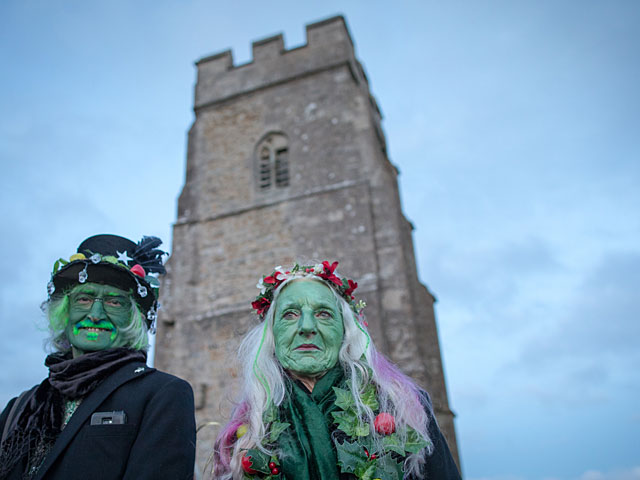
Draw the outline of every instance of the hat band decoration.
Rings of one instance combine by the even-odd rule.
[[[84,240],[76,253],[70,256],[68,260],[61,258],[54,263],[51,279],[47,285],[48,295],[61,294],[67,289],[77,284],[92,283],[108,284],[131,292],[147,320],[148,325],[151,330],[157,318],[158,305],[157,300],[160,283],[157,276],[165,273],[163,258],[166,253],[158,248],[162,242],[158,237],[145,236],[137,244],[126,238],[114,235],[97,235]]]

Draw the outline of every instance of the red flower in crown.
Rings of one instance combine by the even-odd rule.
[[[275,289],[279,287],[281,283],[285,281],[286,279],[284,276],[285,274],[277,270],[267,277],[264,277],[264,279],[261,283],[265,283],[268,285],[273,285],[274,290]]]
[[[261,297],[251,303],[252,307],[256,310],[256,313],[260,316],[264,315],[270,306],[271,303],[269,299],[262,297]]]
[[[349,286],[350,287],[345,290],[344,295],[347,296],[352,297],[350,298],[354,299],[353,293],[357,287],[359,285],[351,279],[347,279],[347,281]]]
[[[273,274],[264,278],[263,283],[269,284],[273,284],[275,289],[276,288],[286,279],[284,278],[283,277],[283,273],[279,271],[275,271]]]
[[[322,264],[324,268],[324,271],[318,274],[319,277],[332,282],[338,286],[342,286],[342,280],[335,275],[334,272],[338,265],[337,261],[330,265],[328,261],[323,261]]]

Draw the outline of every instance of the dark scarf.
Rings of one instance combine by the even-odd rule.
[[[49,369],[49,377],[42,382],[28,398],[9,435],[1,445],[0,464],[0,480],[9,474],[16,464],[26,458],[29,465],[29,456],[35,453],[37,449],[43,445],[51,445],[61,432],[64,418],[64,403],[66,399],[78,399],[84,397],[95,389],[99,383],[125,364],[136,361],[146,362],[146,352],[124,348],[116,348],[88,353],[75,358],[71,358],[71,352],[50,354],[45,360],[45,364]]]
[[[334,480],[340,477],[334,446],[331,435],[331,427],[333,420],[331,413],[336,410],[334,386],[340,386],[343,382],[344,374],[341,366],[337,365],[318,380],[314,387],[313,392],[309,393],[301,383],[296,381],[287,381],[288,393],[279,410],[280,420],[292,424],[281,435],[278,440],[279,456],[283,473],[286,479]]]

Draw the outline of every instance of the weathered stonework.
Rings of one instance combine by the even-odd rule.
[[[281,35],[253,43],[253,62],[235,67],[229,51],[199,60],[194,109],[196,118],[189,134],[186,181],[178,205],[178,217],[174,227],[173,250],[162,292],[162,303],[156,348],[156,366],[190,380],[195,392],[198,424],[204,426],[198,435],[198,463],[201,469],[209,456],[216,427],[206,422],[225,422],[237,393],[235,350],[241,337],[256,321],[250,307],[258,277],[271,271],[275,265],[289,265],[296,260],[340,260],[339,270],[359,282],[358,297],[367,302],[366,314],[376,345],[431,394],[439,422],[457,460],[457,449],[452,413],[449,409],[431,295],[417,278],[410,224],[401,211],[395,168],[388,159],[378,106],[371,95],[363,69],[355,56],[352,42],[343,17],[335,17],[307,26],[307,45],[285,51]],[[256,147],[271,131],[288,140],[289,184],[286,188],[259,188]]]

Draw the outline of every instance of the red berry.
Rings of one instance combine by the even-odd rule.
[[[129,270],[133,273],[143,278],[146,276],[144,268],[141,265],[137,264],[136,264]]]
[[[251,457],[246,455],[244,455],[241,460],[241,465],[244,471],[247,473],[252,475],[258,473],[257,471],[251,468],[253,463]]]
[[[276,467],[276,464],[273,462],[269,462],[268,466],[270,470],[271,469],[272,469]]]
[[[273,475],[277,475],[281,472],[280,471],[277,467],[278,466],[271,468],[271,474]]]
[[[372,454],[370,457],[370,460],[374,460],[378,457],[377,456],[376,454]]]
[[[395,419],[391,414],[383,412],[377,415],[374,421],[374,426],[377,433],[383,435],[389,435],[395,432]]]

